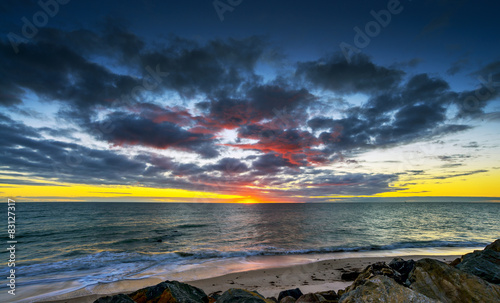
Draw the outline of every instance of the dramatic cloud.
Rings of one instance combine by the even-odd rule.
[[[321,88],[331,90],[337,93],[375,93],[391,89],[396,87],[402,79],[404,72],[400,70],[390,69],[376,65],[369,60],[365,55],[356,55],[351,58],[351,62],[349,64],[342,55],[337,54],[323,60],[299,63],[296,74],[303,77],[314,85]]]
[[[14,53],[8,41],[0,40],[0,106],[10,113],[0,114],[0,165],[2,169],[0,184],[45,185],[57,182],[100,185],[136,185],[163,188],[176,188],[246,195],[254,190],[262,196],[307,197],[308,202],[334,195],[369,195],[400,190],[394,183],[404,176],[425,175],[421,168],[387,172],[368,170],[358,158],[369,152],[425,141],[472,129],[483,119],[498,119],[492,105],[499,98],[500,63],[495,60],[469,75],[479,79],[476,86],[457,91],[449,80],[434,72],[414,72],[421,59],[411,59],[384,65],[363,54],[355,54],[349,64],[340,53],[306,61],[273,55],[278,52],[266,38],[255,36],[235,38],[187,39],[174,35],[153,43],[109,19],[94,28],[75,28],[71,30],[43,27],[30,42],[18,44],[19,54]],[[442,171],[467,165],[470,154],[450,154],[432,157]],[[433,179],[444,179],[486,172],[483,168],[464,172],[452,171]],[[459,75],[470,61],[458,59],[448,70],[447,75]],[[470,150],[483,147],[482,142],[468,140],[461,147]],[[403,161],[385,160],[385,164],[399,165]],[[26,116],[25,122],[14,120]]]
[[[101,134],[104,139],[116,145],[143,145],[156,148],[163,149],[171,148],[183,151],[195,152],[205,158],[210,158],[217,157],[218,153],[214,146],[213,141],[210,135],[189,132],[183,129],[171,122],[158,122],[130,114],[116,112],[110,115],[104,120],[99,123],[110,125],[112,131]]]

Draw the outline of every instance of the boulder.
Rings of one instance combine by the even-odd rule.
[[[430,298],[439,300],[445,303],[472,302],[500,302],[500,286],[486,282],[486,281],[474,275],[459,270],[442,262],[435,260],[426,258],[416,262],[414,268],[410,274],[408,279],[411,284],[410,288]]]
[[[223,291],[217,291],[210,293],[208,296],[215,299],[216,300],[221,296],[222,292]]]
[[[294,297],[290,296],[285,296],[287,297],[283,297],[279,302],[280,303],[295,303],[296,301],[296,299]]]
[[[456,259],[449,263],[449,265],[455,267],[459,264],[461,263],[462,259],[460,258],[456,258]]]
[[[292,297],[296,300],[301,296],[303,295],[299,288],[294,288],[296,289],[291,289],[279,292],[278,301],[282,302],[281,301],[281,299],[287,296],[291,296]]]
[[[117,294],[119,295],[109,296],[103,297],[98,299],[93,302],[95,303],[136,303],[130,297],[124,294]]]
[[[341,293],[343,294],[353,290],[357,287],[364,284],[367,280],[377,275],[382,275],[387,276],[391,278],[400,280],[400,276],[398,272],[395,271],[388,266],[387,266],[385,262],[377,262],[366,267],[364,271],[357,277],[355,281],[342,292],[339,291],[339,296]]]
[[[297,299],[296,303],[310,303],[323,302],[327,302],[327,300],[322,296],[318,294],[309,293],[303,295]]]
[[[317,292],[316,294],[318,294],[322,296],[327,300],[332,301],[334,301],[339,299],[339,297],[335,291],[332,290],[330,291]]]
[[[341,274],[341,279],[345,281],[353,281],[359,276],[360,272],[355,271],[351,271],[349,272],[345,272]]]
[[[397,283],[392,279],[382,275],[377,275],[367,280],[366,280],[364,284],[347,293],[342,296],[339,302],[344,303],[371,302],[402,303],[400,302],[411,303],[429,303],[440,302],[414,291]]]
[[[223,293],[217,300],[217,303],[274,303],[273,301],[265,298],[256,291],[252,291],[241,289],[231,288]]]
[[[278,303],[278,300],[274,297],[268,297],[267,300],[269,300],[275,303]]]
[[[461,262],[455,267],[463,271],[477,276],[491,283],[500,284],[500,253],[492,249],[486,249],[482,251],[477,251],[464,255]]]
[[[208,297],[203,290],[187,284],[176,281],[166,281],[153,286],[141,289],[128,295],[131,299],[137,303],[152,303],[156,302],[169,303],[208,303],[209,301]]]
[[[411,260],[406,261],[401,258],[395,258],[388,264],[391,268],[399,273],[399,274],[400,275],[395,277],[396,282],[407,285],[407,279],[415,264],[415,261],[410,259]]]
[[[484,250],[492,250],[498,252],[500,252],[500,239],[497,239],[497,240],[490,244],[486,246]]]

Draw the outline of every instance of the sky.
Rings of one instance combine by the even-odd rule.
[[[0,191],[3,196],[21,201],[238,202],[451,201],[499,201],[500,153],[500,52],[498,11],[500,4],[493,1],[257,1],[243,0],[187,1],[154,1],[9,0],[0,2]]]

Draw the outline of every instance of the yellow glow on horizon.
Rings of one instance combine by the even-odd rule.
[[[184,190],[185,189],[154,188],[135,186],[124,186],[110,185],[94,186],[94,185],[54,183],[54,185],[22,185],[0,184],[4,196],[26,198],[30,200],[43,201],[60,201],[65,199],[70,201],[77,200],[82,200],[82,198],[132,198],[136,197],[145,198],[152,198],[149,200],[155,200],[172,198],[201,199],[219,199],[224,200],[239,199],[244,197],[237,195],[229,195],[214,193]]]
[[[408,186],[409,189],[395,192],[388,192],[380,194],[377,196],[386,197],[421,196],[446,196],[469,197],[500,197],[500,185],[499,187],[500,173],[499,169],[492,171],[466,176],[456,177],[445,179],[430,179],[420,180],[414,185]]]
[[[153,188],[136,185],[132,186],[116,185],[93,185],[47,182],[43,183],[39,180],[34,179],[20,178],[25,181],[38,182],[42,185],[28,185],[0,184],[0,191],[2,195],[12,198],[17,198],[21,201],[99,201],[99,197],[104,201],[141,201],[164,202],[193,202],[254,204],[259,203],[279,203],[302,202],[311,198],[306,196],[286,196],[278,197],[270,195],[264,190],[245,188],[231,194],[221,194],[213,192],[205,192],[166,188]],[[370,195],[334,195],[314,196],[315,199],[331,200],[336,198],[401,197],[500,197],[500,188],[497,183],[500,178],[500,169],[495,169],[487,172],[442,179],[432,179],[441,175],[431,175],[431,177],[415,179],[408,178],[393,184],[394,189],[405,183],[417,183],[413,185],[404,186],[408,189],[391,191]]]

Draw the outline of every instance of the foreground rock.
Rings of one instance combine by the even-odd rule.
[[[232,288],[223,293],[216,301],[218,303],[233,303],[237,302],[244,303],[274,303],[274,301],[269,299],[265,298],[256,291],[249,291],[244,289],[240,289]]]
[[[345,294],[341,298],[339,302],[344,303],[371,302],[377,302],[398,303],[402,302],[409,303],[431,303],[440,302],[426,296],[401,285],[392,279],[381,275],[377,275],[365,281],[364,284]]]
[[[292,297],[296,300],[303,295],[303,294],[299,288],[294,288],[296,289],[291,289],[279,292],[278,300],[280,303],[282,299],[288,296]]]
[[[490,244],[486,246],[484,250],[492,250],[498,252],[500,252],[500,239],[497,239],[497,240]]]
[[[500,302],[500,286],[488,282],[474,275],[459,270],[442,262],[431,259],[423,259],[416,262],[415,266],[408,279],[411,284],[410,288],[430,298],[450,303],[467,302]]]
[[[139,303],[152,303],[156,302],[169,303],[209,303],[208,297],[203,290],[187,284],[175,281],[166,281],[153,286],[141,289],[128,295],[129,296],[121,294],[110,297],[101,298],[95,301],[95,303],[128,303],[132,302]]]
[[[408,277],[410,273],[413,269],[415,265],[415,261],[413,260],[408,260],[406,261],[401,258],[395,258],[389,263],[389,267],[390,267],[394,270],[399,273],[399,275],[395,277],[396,282],[407,286],[409,285],[409,281],[407,281]]]
[[[94,303],[136,303],[130,297],[124,294],[117,294],[119,295],[112,296],[108,296],[97,299]]]
[[[390,278],[400,280],[401,278],[399,273],[395,271],[391,268],[384,262],[377,262],[366,267],[364,271],[360,273],[353,283],[348,287],[344,290],[339,290],[339,295],[343,295],[345,293],[352,291],[358,287],[365,284],[368,280],[377,275],[381,275],[386,276]]]
[[[489,245],[482,251],[475,251],[471,253],[464,255],[460,263],[455,267],[463,271],[477,276],[491,283],[500,284],[500,240],[498,240],[493,243]]]

